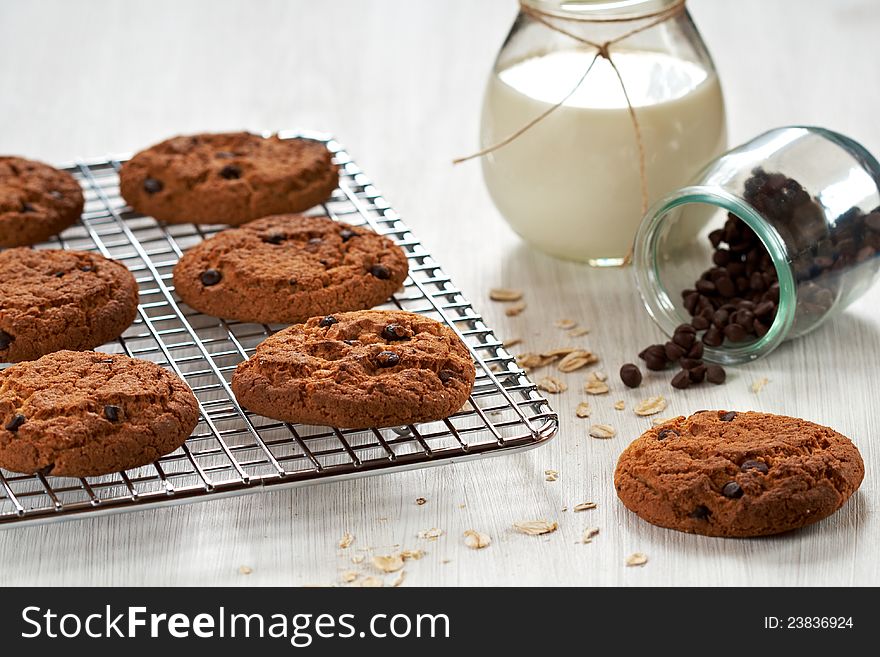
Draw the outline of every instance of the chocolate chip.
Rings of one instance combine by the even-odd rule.
[[[443,384],[447,383],[455,377],[455,373],[451,370],[447,369],[443,369],[438,373],[438,377]]]
[[[691,359],[702,359],[704,354],[704,346],[702,341],[698,340],[688,352],[687,357]]]
[[[675,388],[680,389],[684,389],[688,387],[691,383],[689,372],[686,370],[681,370],[671,379],[671,385]]]
[[[57,271],[59,272],[55,272],[54,277],[59,278],[63,278],[61,277],[65,276],[66,272],[62,271]]]
[[[352,346],[356,344],[357,344],[358,341],[357,340],[349,339],[344,339],[343,342],[347,345]]]
[[[21,209],[19,210],[23,213],[30,213],[35,212],[35,209],[30,203],[24,202],[21,205]]]
[[[219,175],[223,178],[227,180],[232,180],[241,178],[242,173],[241,168],[233,164],[229,164],[220,169]]]
[[[703,361],[699,359],[684,358],[679,361],[681,368],[686,370],[690,370],[703,365]]]
[[[381,334],[383,338],[389,341],[395,341],[404,340],[408,338],[407,332],[406,328],[398,324],[392,323],[384,327]]]
[[[701,364],[689,369],[688,371],[691,382],[695,384],[702,383],[705,379],[707,370],[707,366]]]
[[[4,350],[8,348],[10,344],[14,341],[14,337],[2,330],[0,330],[0,350]]]
[[[706,331],[702,337],[702,341],[704,345],[712,347],[719,347],[723,342],[724,336],[720,329],[714,325]]]
[[[713,384],[720,385],[726,380],[726,372],[722,366],[714,364],[711,364],[706,367],[706,380]]]
[[[121,410],[118,406],[114,405],[104,405],[104,414],[105,418],[111,422],[116,422],[120,419]]]
[[[710,320],[706,318],[701,315],[697,315],[691,320],[691,324],[695,329],[700,330],[704,330],[709,328],[710,324]]]
[[[7,423],[5,426],[6,431],[15,432],[26,422],[26,416],[20,413],[14,415]]]
[[[151,177],[146,177],[143,183],[143,188],[146,193],[151,195],[162,191],[164,187],[163,183],[159,180]]]
[[[386,280],[390,278],[391,274],[387,267],[380,264],[376,264],[369,269],[369,273],[376,278],[382,280]]]
[[[642,374],[639,368],[635,364],[627,363],[620,368],[619,375],[622,382],[629,388],[638,388],[642,381]]]
[[[207,287],[216,285],[222,280],[222,276],[221,272],[215,269],[207,269],[200,276],[200,280],[203,286]]]
[[[293,276],[288,279],[288,284],[292,286],[296,286],[298,283],[298,279],[294,276]]]
[[[736,417],[737,413],[733,411],[730,411],[725,413],[719,417],[720,421],[726,422],[730,422]]]
[[[321,319],[318,325],[320,327],[329,327],[339,322],[334,316],[328,315]]]
[[[685,355],[686,351],[682,346],[670,341],[664,345],[665,356],[668,361],[675,362]]]
[[[711,511],[704,505],[698,505],[689,515],[690,517],[695,519],[702,520],[707,520],[711,514]]]
[[[657,435],[658,440],[664,440],[669,437],[674,436],[678,437],[681,435],[675,429],[665,428],[660,431]]]
[[[732,499],[736,499],[742,497],[744,492],[740,485],[736,481],[731,481],[724,485],[721,492],[726,497]]]
[[[378,366],[382,368],[387,368],[396,366],[400,362],[400,357],[396,353],[389,351],[381,351],[376,357]]]
[[[78,266],[79,271],[88,273],[93,271],[96,269],[91,265],[83,265],[79,267]]]
[[[740,465],[740,470],[744,472],[751,470],[755,470],[762,474],[768,474],[769,468],[766,463],[756,460],[746,460]]]
[[[349,229],[342,229],[339,234],[340,237],[343,242],[346,242],[358,234]]]
[[[272,234],[261,236],[262,242],[274,245],[278,245],[282,244],[285,240],[285,235],[277,233],[272,233]]]
[[[725,337],[732,342],[742,342],[747,338],[748,334],[743,326],[733,323],[735,324],[729,324],[725,327],[723,332]]]

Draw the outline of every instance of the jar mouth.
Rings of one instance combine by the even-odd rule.
[[[618,20],[622,18],[638,19],[640,16],[661,11],[675,4],[679,0],[523,0],[525,4],[541,11],[562,17],[580,17],[598,21],[605,19]]]
[[[743,364],[767,355],[783,342],[794,323],[796,304],[796,285],[782,237],[755,209],[736,196],[715,187],[690,186],[678,190],[660,201],[649,209],[637,232],[634,249],[634,273],[636,284],[645,307],[658,326],[669,336],[673,334],[675,327],[692,319],[683,309],[675,304],[670,293],[677,295],[681,290],[667,290],[660,274],[660,240],[664,223],[673,209],[690,204],[702,204],[720,208],[737,216],[755,232],[770,256],[776,270],[780,291],[775,319],[766,334],[757,340],[740,345],[726,344],[720,347],[705,347],[704,360],[725,365]]]

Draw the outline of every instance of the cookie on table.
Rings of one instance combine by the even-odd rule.
[[[663,527],[710,536],[739,537],[771,535],[799,528],[827,517],[840,508],[858,488],[864,476],[864,465],[858,449],[849,439],[833,430],[801,419],[755,412],[700,411],[687,418],[679,417],[650,429],[628,446],[619,458],[614,479],[617,493],[625,506],[649,522]]]
[[[16,157],[0,157],[0,247],[4,248],[29,245],[44,241],[78,221],[84,206],[84,199],[81,187],[71,175],[43,163]]]
[[[140,152],[122,166],[120,173],[120,191],[127,203],[139,212],[169,223],[201,223],[238,225],[266,215],[303,211],[327,200],[338,185],[338,168],[332,161],[332,155],[323,143],[305,139],[281,139],[274,135],[268,138],[244,132],[173,137]]]
[[[0,252],[0,362],[16,362],[35,359],[45,354],[64,349],[77,350],[91,349],[119,337],[135,319],[138,306],[138,285],[129,270],[122,264],[93,253],[63,250],[32,250],[25,247]]]
[[[180,447],[196,426],[199,415],[197,400],[188,386],[176,375],[149,361],[93,352],[59,351],[36,360],[12,366],[0,373],[0,467],[25,474],[37,473],[76,477],[95,476],[146,465]]]
[[[362,227],[355,227],[323,217],[307,217],[299,215],[275,215],[221,232],[190,249],[173,269],[174,283],[179,296],[193,308],[213,316],[259,323],[297,323],[317,315],[370,308],[386,301],[402,284],[409,272],[406,254],[388,238]]]
[[[232,379],[232,389],[239,402],[248,409],[267,417],[291,422],[351,428],[395,426],[442,419],[458,411],[467,400],[475,380],[475,367],[467,348],[450,328],[427,317],[402,311],[357,311],[312,318],[306,323],[290,327],[261,342],[253,357],[239,365]]]

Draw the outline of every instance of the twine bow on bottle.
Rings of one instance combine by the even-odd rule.
[[[622,76],[612,57],[612,46],[632,36],[654,27],[678,15],[685,10],[686,0],[676,0],[672,5],[656,11],[618,17],[597,18],[571,15],[561,15],[539,9],[520,0],[520,12],[535,21],[558,33],[566,36],[583,45],[594,48],[596,52],[589,64],[572,89],[559,101],[502,140],[470,155],[452,160],[456,164],[487,155],[509,144],[564,105],[580,87],[599,58],[607,60],[619,81],[626,103],[633,128],[638,151],[642,214],[647,212],[649,199],[646,169],[646,155],[639,122]],[[643,21],[649,21],[614,38],[603,42],[596,42],[575,34],[558,23],[621,23]]]

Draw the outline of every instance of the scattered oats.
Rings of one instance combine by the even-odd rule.
[[[505,316],[512,317],[520,315],[526,308],[526,302],[517,302],[505,308]]]
[[[354,535],[348,532],[346,532],[338,542],[338,547],[344,549],[350,547],[355,539]]]
[[[608,439],[613,438],[616,434],[616,430],[611,426],[607,424],[595,424],[590,426],[589,435],[598,439]]]
[[[763,389],[769,382],[768,378],[764,377],[755,381],[751,384],[751,389],[753,393],[760,393]]]
[[[425,552],[419,549],[417,550],[405,550],[400,553],[401,558],[405,561],[408,560],[418,560],[422,559],[425,554]]]
[[[494,301],[506,302],[519,301],[523,295],[522,291],[513,289],[501,288],[494,288],[490,290],[489,295],[490,299]]]
[[[543,367],[557,359],[555,358],[548,358],[540,354],[532,353],[524,353],[516,356],[515,359],[518,365],[526,369],[531,369]]]
[[[651,421],[653,426],[659,426],[668,422],[675,420],[677,418],[674,416],[668,416],[666,417],[655,418]]]
[[[568,389],[568,385],[563,381],[556,377],[550,376],[545,376],[536,383],[538,388],[552,394],[564,392]]]
[[[616,410],[621,411],[625,409],[625,401],[623,400],[618,400],[618,401],[614,403],[614,407]]]
[[[626,562],[626,566],[631,567],[636,566],[640,566],[645,565],[648,561],[648,557],[644,553],[636,552],[627,557]]]
[[[245,565],[241,565],[239,569],[239,573],[242,575],[248,575],[252,574],[253,570],[251,567]]]
[[[400,587],[403,583],[406,577],[406,572],[401,570],[397,577],[391,582],[391,587]]]
[[[590,351],[584,350],[575,350],[563,357],[559,362],[557,366],[560,371],[566,373],[572,372],[588,365],[594,364],[598,361],[598,357]]]
[[[375,556],[372,559],[372,563],[377,569],[387,573],[396,572],[403,568],[404,564],[404,561],[400,553],[391,555]]]
[[[590,373],[589,379],[598,381],[603,382],[607,381],[608,376],[603,370],[597,370]]]
[[[598,527],[587,527],[583,532],[581,542],[585,544],[591,543],[593,538],[598,535],[600,531]]]
[[[346,583],[350,583],[355,581],[361,575],[355,571],[345,571],[341,576],[342,581]]]
[[[667,402],[662,395],[659,395],[654,397],[650,397],[639,402],[634,408],[635,414],[639,416],[650,416],[661,412],[667,408]]]
[[[351,562],[355,564],[361,564],[365,560],[365,556],[363,555],[356,555],[351,557]]]
[[[584,392],[591,395],[596,395],[607,394],[610,390],[608,385],[604,382],[597,379],[591,379],[588,380],[584,386]]]
[[[573,510],[576,512],[579,512],[587,510],[595,509],[598,505],[594,502],[582,502],[575,505]]]
[[[482,549],[490,545],[491,541],[490,537],[486,534],[477,531],[472,529],[469,529],[464,532],[464,543],[467,547],[475,550]]]
[[[579,327],[581,328],[576,328],[569,331],[568,335],[575,338],[579,337],[583,337],[589,333],[589,329],[585,327]]]
[[[578,351],[578,348],[574,347],[560,347],[551,350],[545,351],[540,354],[543,358],[548,359],[548,362],[552,362],[561,357],[563,357],[573,352]]]
[[[577,326],[577,322],[573,320],[569,319],[560,319],[555,322],[555,327],[566,330],[572,329]]]
[[[544,471],[545,476],[545,480],[549,482],[554,482],[558,480],[558,471],[550,469]]]
[[[589,402],[584,401],[578,404],[575,411],[577,418],[587,418],[590,416],[591,410]]]
[[[359,587],[382,587],[384,586],[383,582],[379,577],[370,576],[361,580],[358,584]]]
[[[432,529],[425,530],[418,532],[417,537],[421,539],[431,540],[435,540],[444,534],[444,530],[436,528],[430,528]]]
[[[554,532],[558,529],[558,523],[544,520],[536,520],[532,521],[525,521],[514,523],[513,527],[517,531],[521,533],[534,536],[546,534]]]
[[[522,339],[518,338],[513,338],[503,342],[503,346],[508,349],[512,348],[522,343]]]
[[[418,497],[417,499],[416,497],[415,503],[420,506],[424,505],[427,501],[426,498],[422,497]]]

